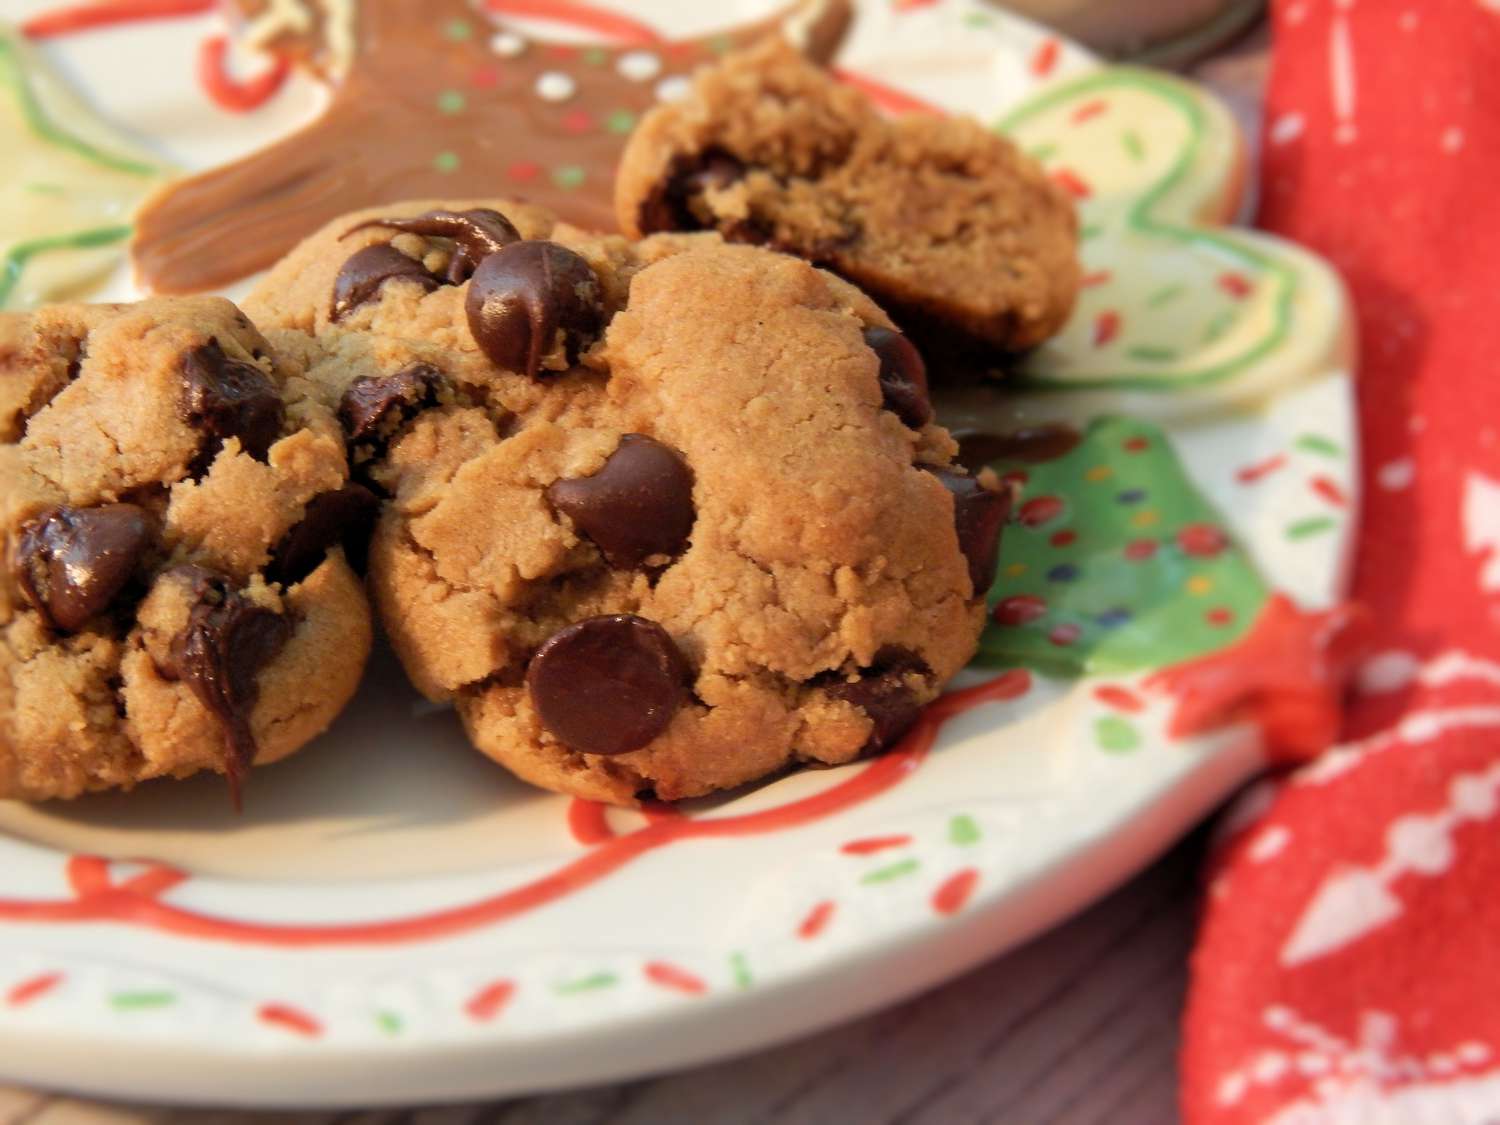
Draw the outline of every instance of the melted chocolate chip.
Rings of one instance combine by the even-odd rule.
[[[89,620],[105,610],[130,581],[152,537],[145,511],[131,504],[114,504],[91,508],[56,507],[24,525],[18,545],[15,567],[17,581],[25,597],[55,629],[70,632],[78,630]]]
[[[422,408],[435,402],[442,380],[442,373],[428,364],[414,364],[388,376],[363,376],[354,380],[344,392],[338,407],[338,417],[349,439],[356,442],[382,438]]]
[[[861,709],[871,719],[873,727],[862,752],[873,753],[889,748],[907,732],[920,714],[921,705],[915,692],[906,680],[913,675],[931,676],[931,668],[915,654],[903,648],[889,646],[877,652],[874,666],[862,671],[860,679],[852,682],[837,677],[823,688],[826,694]]]
[[[465,303],[469,326],[480,349],[498,366],[537,378],[545,358],[561,344],[568,364],[576,363],[578,355],[598,336],[603,316],[599,281],[590,266],[579,254],[550,241],[530,240],[516,242],[483,260],[472,279]]]
[[[266,569],[267,580],[289,586],[303,580],[321,564],[332,546],[342,545],[350,565],[358,572],[363,573],[369,540],[379,509],[379,501],[373,492],[359,484],[349,484],[343,488],[317,495],[306,506],[302,520],[287,532],[273,550],[270,564]]]
[[[194,601],[186,628],[173,640],[170,673],[187,683],[206,708],[222,722],[226,737],[226,769],[237,805],[240,786],[257,753],[250,720],[258,695],[257,674],[286,645],[294,628],[289,617],[259,606],[232,587],[228,578],[200,568],[188,568]]]
[[[359,224],[346,233],[377,226],[427,237],[440,237],[452,240],[456,246],[445,277],[448,284],[457,285],[468,279],[484,258],[521,239],[518,231],[506,216],[492,209],[480,208],[462,211],[434,210],[414,218],[373,219]]]
[[[177,407],[182,420],[206,436],[194,474],[199,474],[217,455],[225,439],[238,438],[245,453],[263,462],[271,445],[279,438],[284,419],[284,405],[274,381],[255,365],[227,357],[217,340],[189,351],[183,361],[184,388]]]
[[[686,695],[690,669],[671,638],[659,624],[634,615],[608,615],[585,619],[556,632],[536,651],[527,670],[526,683],[542,724],[561,742],[577,752],[607,755],[627,753],[647,745],[667,728]]]
[[[938,469],[929,469],[954,497],[955,523],[960,548],[968,562],[974,598],[983,597],[994,582],[998,560],[1001,529],[1010,512],[1011,498],[1009,493],[987,489],[974,477]]]
[[[677,451],[644,435],[626,434],[603,466],[592,476],[555,482],[547,490],[546,495],[553,508],[569,517],[577,529],[597,545],[611,566],[621,570],[637,567],[649,557],[659,555],[675,556],[685,547],[695,520],[692,471]]]
[[[378,298],[382,287],[389,280],[400,278],[413,280],[430,292],[440,287],[441,281],[429,272],[423,264],[387,244],[374,244],[358,250],[342,265],[334,284],[331,312],[332,320],[340,320],[362,304]]]
[[[885,407],[894,413],[910,428],[919,429],[930,421],[932,416],[925,365],[919,352],[904,334],[881,327],[867,327],[864,331],[864,341],[876,354],[880,363],[878,377]]]
[[[709,191],[727,188],[745,176],[745,165],[739,159],[720,149],[711,149],[692,157],[679,158],[663,182],[647,198],[640,208],[639,223],[644,234],[666,231],[688,231],[708,229],[714,225],[702,198]],[[756,241],[749,238],[742,238],[735,241]]]
[[[973,472],[995,461],[1020,461],[1030,463],[1040,463],[1060,458],[1077,446],[1082,439],[1079,431],[1065,424],[1048,424],[999,434],[973,431],[954,431],[954,436],[961,448],[957,460]]]

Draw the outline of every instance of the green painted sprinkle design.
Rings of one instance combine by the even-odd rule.
[[[573,190],[583,185],[586,179],[586,172],[580,165],[563,165],[554,169],[552,173],[552,180],[557,186],[566,190]]]
[[[458,90],[448,89],[439,94],[436,104],[439,111],[450,116],[463,112],[467,105],[467,100],[464,94]]]
[[[730,955],[731,972],[736,986],[742,989],[751,987],[753,983],[753,978],[746,955],[739,950]]]
[[[949,838],[952,843],[959,846],[967,846],[975,844],[981,839],[982,833],[976,821],[970,816],[966,814],[960,814],[951,819],[949,825]]]
[[[146,162],[110,153],[68,132],[48,116],[27,79],[17,46],[0,33],[0,88],[7,88],[16,99],[29,128],[40,138],[106,168],[134,175],[153,176],[160,172],[159,168]]]
[[[375,1020],[377,1027],[385,1034],[393,1037],[399,1035],[404,1027],[404,1022],[398,1014],[390,1011],[382,1011],[376,1014]]]
[[[1119,716],[1106,716],[1097,719],[1094,725],[1095,738],[1101,749],[1111,753],[1127,753],[1138,749],[1141,744],[1141,737],[1134,725]]]
[[[1285,531],[1286,537],[1294,541],[1298,541],[1325,533],[1337,527],[1337,521],[1331,517],[1320,516],[1305,519],[1295,522],[1287,527]]]
[[[1057,144],[1047,143],[1035,147],[1029,150],[1029,155],[1039,162],[1044,162],[1051,158],[1058,150]]]
[[[616,974],[604,971],[571,981],[564,982],[554,985],[554,991],[559,995],[572,995],[614,987],[620,981]]]
[[[1321,435],[1310,433],[1306,433],[1299,436],[1295,441],[1295,447],[1303,451],[1332,458],[1341,458],[1344,454],[1341,446],[1330,439]]]
[[[1148,307],[1157,308],[1169,303],[1185,293],[1185,286],[1180,284],[1174,284],[1160,288],[1149,295],[1146,302]]]
[[[1203,344],[1211,344],[1223,336],[1234,324],[1237,318],[1236,310],[1226,308],[1215,315],[1210,321],[1206,327],[1203,338]]]
[[[920,862],[914,858],[910,858],[869,872],[860,878],[860,883],[866,885],[880,884],[903,878],[916,872],[920,866]]]
[[[597,47],[591,47],[582,52],[581,59],[588,66],[602,66],[606,64],[609,58],[607,50]]]
[[[58,250],[92,249],[110,245],[128,238],[133,230],[128,225],[87,230],[73,234],[37,239],[16,244],[0,260],[0,308],[3,308],[31,258]]]
[[[1094,238],[1103,233],[1103,226],[1099,224],[1085,224],[1080,230],[1079,236],[1081,241],[1086,241]]]
[[[1146,158],[1146,151],[1144,142],[1137,131],[1133,129],[1127,129],[1122,133],[1121,140],[1122,146],[1129,157],[1136,162],[1141,162]]]
[[[469,22],[461,19],[454,19],[446,23],[444,27],[444,34],[447,39],[453,42],[465,42],[473,38],[473,28]]]
[[[631,132],[635,126],[637,119],[635,114],[627,110],[614,110],[605,119],[604,124],[607,131],[617,135],[625,135]]]
[[[436,171],[447,174],[455,172],[461,167],[461,159],[458,154],[451,151],[444,151],[437,154],[433,160],[433,166]]]
[[[169,991],[134,991],[114,994],[110,999],[110,1006],[117,1011],[128,1012],[160,1009],[172,1006],[177,1002],[177,995]]]
[[[1126,354],[1129,358],[1145,362],[1170,362],[1179,359],[1179,353],[1174,349],[1168,347],[1155,345],[1136,345],[1126,349]]]

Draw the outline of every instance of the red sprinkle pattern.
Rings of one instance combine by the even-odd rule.
[[[1315,493],[1334,507],[1343,508],[1348,504],[1347,496],[1337,483],[1325,476],[1317,476],[1310,481],[1310,486]]]
[[[312,1016],[301,1010],[284,1004],[270,1003],[261,1006],[257,1011],[257,1019],[264,1024],[294,1033],[307,1038],[319,1038],[323,1033],[323,1025]]]
[[[1241,484],[1246,485],[1255,483],[1285,466],[1287,459],[1284,454],[1278,453],[1259,462],[1240,468],[1236,473],[1236,480]]]
[[[475,1022],[489,1022],[495,1019],[508,1005],[516,991],[516,985],[511,980],[500,980],[487,985],[474,995],[465,1005],[465,1011]]]
[[[1086,199],[1092,196],[1092,191],[1088,184],[1076,173],[1069,169],[1059,168],[1050,173],[1053,181],[1076,199]]]
[[[1104,310],[1099,313],[1094,322],[1092,342],[1094,347],[1103,347],[1114,341],[1119,335],[1122,322],[1120,314],[1114,310]]]
[[[1254,287],[1250,280],[1238,273],[1226,272],[1218,277],[1218,285],[1226,293],[1239,301],[1251,295]]]
[[[19,1008],[29,1004],[57,988],[65,978],[62,973],[54,972],[32,977],[13,986],[5,995],[5,1003],[8,1007]]]
[[[973,867],[963,869],[946,879],[932,895],[931,902],[934,911],[942,915],[952,915],[962,909],[969,899],[978,883],[979,871]]]
[[[1051,74],[1058,61],[1060,53],[1060,43],[1056,38],[1048,37],[1041,42],[1033,53],[1029,62],[1029,67],[1033,75],[1037,77],[1045,77]]]
[[[1108,109],[1108,103],[1103,99],[1095,99],[1078,106],[1073,112],[1070,119],[1073,124],[1080,124],[1100,115]]]
[[[836,904],[831,900],[825,900],[815,905],[800,923],[797,929],[797,936],[804,940],[812,940],[821,934],[831,920],[835,912]]]
[[[708,986],[701,978],[685,969],[667,962],[654,961],[647,964],[644,969],[644,975],[652,983],[664,988],[687,995],[702,995],[708,991]]]
[[[849,841],[841,846],[840,851],[845,854],[859,856],[868,855],[893,848],[909,846],[912,842],[912,837],[908,834],[900,834],[880,837],[868,837]]]
[[[1098,701],[1115,710],[1132,714],[1140,713],[1145,707],[1144,701],[1132,691],[1117,685],[1100,685],[1094,689],[1093,695]]]

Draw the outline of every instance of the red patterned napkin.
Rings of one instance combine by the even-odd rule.
[[[1275,6],[1276,54],[1266,118],[1261,224],[1323,252],[1345,273],[1358,305],[1365,506],[1355,573],[1355,596],[1373,611],[1376,643],[1359,675],[1343,746],[1282,782],[1259,789],[1238,811],[1239,826],[1214,864],[1185,1025],[1183,1104],[1188,1122],[1482,1122],[1500,1119],[1500,0],[1280,0]]]

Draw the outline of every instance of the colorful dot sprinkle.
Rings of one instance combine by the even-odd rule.
[[[464,42],[470,40],[473,35],[473,26],[465,20],[455,19],[447,22],[444,27],[444,34],[447,39],[453,42]]]
[[[1098,718],[1094,725],[1095,739],[1101,749],[1111,753],[1125,753],[1138,749],[1141,744],[1140,734],[1132,723],[1118,716],[1111,715]]]
[[[566,113],[562,118],[560,123],[564,131],[574,135],[586,134],[595,128],[595,119],[588,111],[581,109],[573,109]]]
[[[1022,504],[1018,514],[1019,521],[1025,526],[1035,528],[1046,524],[1060,517],[1064,510],[1064,502],[1057,496],[1040,496],[1028,500]]]
[[[1060,564],[1051,568],[1047,573],[1048,580],[1054,582],[1072,582],[1077,580],[1080,576],[1079,568],[1071,564]]]
[[[439,94],[436,103],[439,112],[449,115],[453,115],[463,112],[467,104],[467,99],[462,92],[449,89]]]
[[[1204,619],[1210,625],[1216,627],[1224,627],[1232,624],[1235,618],[1234,612],[1226,607],[1215,607],[1205,612]]]
[[[1062,548],[1072,545],[1077,539],[1077,532],[1071,529],[1064,529],[1054,533],[1050,538],[1049,542],[1053,547]]]
[[[579,188],[586,180],[586,171],[580,165],[563,165],[554,169],[552,173],[552,180],[557,186],[569,190]]]
[[[1189,578],[1185,585],[1185,589],[1194,596],[1203,596],[1211,592],[1213,588],[1213,581],[1204,575],[1196,575]]]
[[[1028,568],[1025,563],[1016,562],[1006,565],[1004,572],[1007,577],[1018,577],[1023,575],[1027,572]]]
[[[1047,611],[1046,601],[1036,595],[1015,595],[1001,600],[992,611],[992,617],[999,624],[1005,626],[1019,626],[1027,624],[1045,615]]]
[[[626,110],[615,110],[606,117],[604,123],[605,129],[612,134],[619,135],[629,134],[635,126],[637,119],[636,115]]]
[[[542,169],[539,164],[529,161],[520,161],[511,165],[506,172],[507,177],[514,181],[524,183],[535,180],[541,173]]]
[[[1138,562],[1148,560],[1154,557],[1158,549],[1157,541],[1146,539],[1139,539],[1128,542],[1123,550],[1124,557],[1129,560]]]
[[[1082,630],[1078,625],[1070,623],[1064,623],[1057,626],[1048,633],[1048,639],[1054,646],[1065,647],[1076,642],[1082,634]]]
[[[1149,509],[1135,513],[1130,520],[1132,526],[1142,528],[1153,526],[1160,522],[1160,513]]]
[[[1133,616],[1128,608],[1116,607],[1094,616],[1094,622],[1100,627],[1106,629],[1117,628],[1129,622]]]
[[[1229,545],[1229,538],[1221,529],[1213,525],[1197,523],[1185,526],[1178,531],[1176,538],[1177,545],[1187,555],[1197,558],[1212,558],[1221,554]]]
[[[1122,448],[1129,453],[1142,453],[1148,450],[1151,444],[1149,439],[1143,436],[1135,436],[1122,443]]]
[[[436,171],[447,174],[457,171],[461,165],[461,159],[457,153],[450,151],[445,151],[437,154],[433,160],[433,166]]]
[[[1106,480],[1110,478],[1114,475],[1114,468],[1106,464],[1104,465],[1096,465],[1087,470],[1084,475],[1085,479],[1092,482],[1098,482]]]
[[[1146,498],[1146,492],[1142,489],[1137,488],[1124,490],[1116,495],[1116,501],[1121,504],[1126,505],[1134,505],[1143,502]]]

